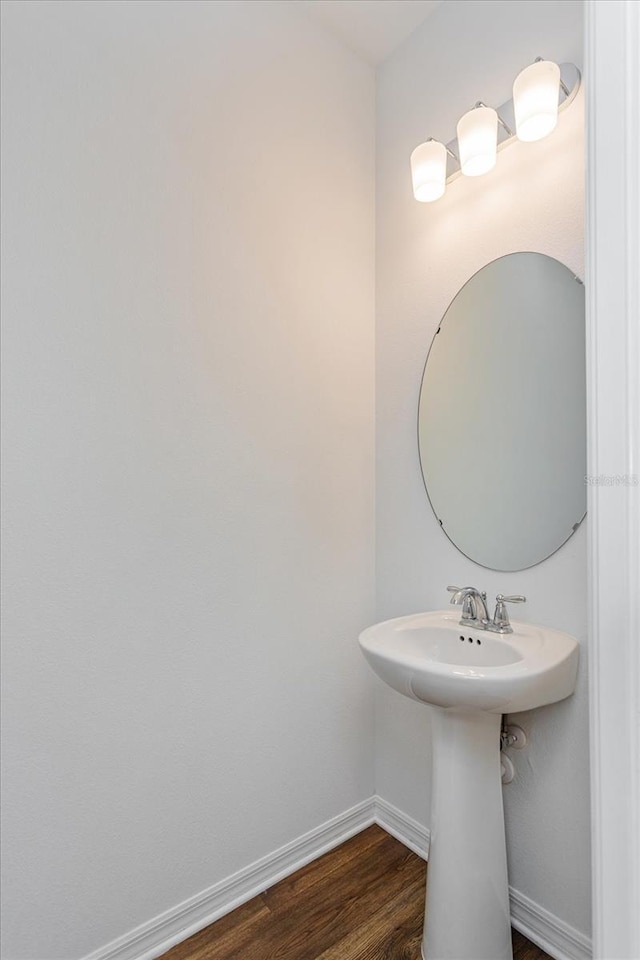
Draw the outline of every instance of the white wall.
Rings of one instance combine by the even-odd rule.
[[[4,195],[5,635],[5,957],[76,959],[373,794],[373,700],[355,637],[373,617],[373,72],[298,15],[291,3],[56,1],[4,5]]]
[[[526,751],[513,754],[517,779],[504,790],[511,885],[568,924],[588,935],[590,926],[588,727],[586,681],[586,524],[556,555],[529,571],[509,574],[487,571],[461,556],[439,529],[423,489],[416,440],[416,412],[424,360],[441,316],[463,282],[488,261],[515,250],[536,250],[553,256],[583,274],[583,95],[563,114],[554,136],[537,144],[516,144],[500,155],[495,171],[478,181],[460,179],[437,204],[417,204],[411,194],[409,155],[427,137],[451,140],[457,119],[479,99],[498,105],[509,98],[513,78],[538,55],[581,64],[582,3],[523,0],[513,3],[449,0],[381,67],[378,76],[377,187],[377,565],[378,619],[447,605],[446,584],[473,584],[490,592],[525,593],[529,602],[516,615],[574,633],[583,644],[579,688],[569,701],[518,716],[530,739]],[[428,711],[379,685],[377,691],[377,792],[428,827]],[[489,435],[478,442],[494,443]]]

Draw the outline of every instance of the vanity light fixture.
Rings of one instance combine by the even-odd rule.
[[[414,195],[417,200],[423,202],[435,201],[443,195],[445,191],[447,160],[447,150],[443,144],[431,138],[413,151],[411,157],[411,165],[413,189]]]
[[[560,68],[556,63],[538,58],[535,62],[520,72],[513,84],[513,98],[517,136],[520,141],[533,142],[543,138],[552,132],[557,123],[560,86]]]
[[[496,163],[497,153],[516,139],[527,142],[538,140],[548,135],[555,129],[559,112],[567,107],[575,98],[581,82],[580,70],[572,63],[557,64],[539,57],[519,73],[513,85],[513,98],[495,109],[480,101],[458,121],[456,138],[445,144],[432,138],[417,146],[410,157],[414,197],[421,202],[433,202],[444,194],[447,184],[461,176],[480,176],[492,170]]]
[[[498,115],[494,109],[485,105],[480,100],[474,108],[461,117],[457,125],[457,136],[460,152],[460,164],[463,175],[468,176],[478,176],[488,172],[495,166],[497,153],[497,137]]]

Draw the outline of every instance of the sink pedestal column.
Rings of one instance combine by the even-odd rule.
[[[512,960],[511,935],[499,744],[501,715],[478,711],[465,711],[431,706],[430,710],[433,736],[432,819],[427,877],[426,910],[422,952],[423,960]]]

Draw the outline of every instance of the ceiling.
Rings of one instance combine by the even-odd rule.
[[[314,21],[327,29],[336,36],[354,52],[375,66],[387,58],[432,12],[442,0],[298,0],[299,5]]]

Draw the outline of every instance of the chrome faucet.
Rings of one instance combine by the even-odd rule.
[[[526,601],[526,597],[519,595],[511,596],[497,595],[494,616],[490,621],[486,603],[486,593],[478,591],[476,587],[464,587],[448,586],[447,590],[453,594],[450,600],[451,604],[462,604],[462,616],[459,624],[502,634],[508,634],[513,632],[505,605],[506,602],[521,603]]]
[[[453,594],[450,600],[451,604],[462,604],[462,615],[460,625],[470,626],[482,629],[486,629],[489,622],[489,617],[486,605],[486,593],[482,593],[474,587],[461,588],[454,586],[448,586],[447,590]]]

